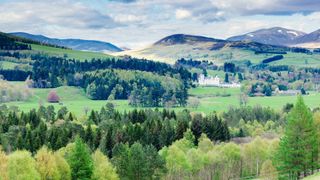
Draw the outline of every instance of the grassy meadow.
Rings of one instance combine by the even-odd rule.
[[[9,106],[18,106],[21,110],[26,111],[34,108],[38,108],[41,103],[43,106],[54,105],[56,109],[66,106],[70,111],[75,113],[77,116],[81,116],[85,115],[85,110],[98,110],[108,102],[107,100],[91,100],[86,97],[84,90],[76,87],[63,86],[55,89],[60,98],[60,103],[47,103],[47,94],[54,89],[33,89],[33,96],[26,101],[20,102],[13,102],[5,103]],[[198,87],[189,90],[190,98],[197,98],[200,100],[200,104],[198,108],[185,107],[191,111],[207,113],[214,111],[220,112],[227,110],[230,106],[239,107],[239,98],[240,88],[229,88],[207,87]],[[295,96],[273,96],[271,97],[249,97],[248,105],[253,106],[260,105],[266,107],[270,107],[276,110],[280,110],[286,103],[293,103],[297,100]],[[320,93],[311,92],[310,95],[304,96],[305,101],[310,108],[320,107]],[[119,111],[126,111],[134,109],[134,107],[128,105],[128,100],[115,100],[111,101]],[[186,108],[178,107],[174,107],[175,110],[179,111]],[[13,82],[16,83],[23,83],[21,82]]]

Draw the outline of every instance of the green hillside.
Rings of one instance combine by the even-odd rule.
[[[66,54],[68,58],[82,60],[89,60],[95,58],[108,58],[113,56],[106,54],[98,52],[79,51],[78,50],[66,49],[59,48],[42,45],[32,44],[31,46],[32,50],[38,52],[45,53],[51,56],[55,56],[64,57]]]

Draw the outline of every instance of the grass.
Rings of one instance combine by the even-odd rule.
[[[0,63],[3,69],[14,69],[15,67],[16,66],[20,64],[16,63],[7,61],[0,61]]]
[[[316,173],[310,176],[308,176],[302,179],[305,180],[319,180],[320,178],[320,172]]]
[[[284,59],[279,61],[275,61],[269,64],[278,65],[291,65],[299,67],[320,67],[320,54],[312,54],[312,55],[300,53],[289,53],[285,55],[284,54]]]
[[[72,59],[83,60],[89,60],[95,58],[106,58],[113,57],[113,56],[106,54],[98,52],[81,51],[68,49],[64,49],[51,47],[47,46],[32,44],[32,50],[42,52],[47,53],[51,55],[63,57],[65,55]]]
[[[235,96],[240,94],[240,88],[227,88],[209,87],[196,87],[198,88],[194,88],[190,89],[189,94],[193,96],[204,97],[216,96],[220,96],[226,94],[228,94],[232,96]]]
[[[58,109],[65,106],[79,117],[85,115],[85,109],[94,110],[100,110],[102,106],[106,105],[107,100],[91,100],[86,97],[85,92],[81,89],[74,87],[62,86],[64,87],[54,88],[61,99],[61,104],[55,103],[51,104],[47,102],[47,95],[53,89],[33,89],[34,96],[27,101],[23,102],[13,102],[5,103],[9,106],[18,106],[21,110],[26,111],[34,108],[38,108],[40,103],[45,106],[54,105],[55,109]],[[204,87],[198,87],[188,91],[191,96],[199,98],[200,104],[197,109],[189,108],[187,107],[190,111],[208,113],[215,111],[219,112],[227,110],[231,106],[239,107],[239,98],[240,88],[230,88]],[[280,110],[287,103],[293,103],[297,100],[295,96],[275,96],[271,97],[250,97],[249,100],[248,105],[253,106],[260,105],[266,107],[270,107],[276,110]],[[320,105],[319,98],[320,100],[320,94],[314,92],[309,95],[303,97],[307,105],[312,108],[319,107]],[[115,104],[116,109],[120,111],[128,111],[134,109],[134,107],[129,106],[127,100],[116,100],[111,102]],[[230,96],[224,97],[216,95],[220,95],[224,93],[230,94]],[[176,107],[175,110],[180,111],[186,108],[182,107]],[[23,83],[21,82],[13,82],[16,83]]]

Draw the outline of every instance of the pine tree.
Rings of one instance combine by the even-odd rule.
[[[88,147],[84,144],[80,138],[77,138],[75,142],[75,147],[73,148],[68,156],[68,162],[70,166],[71,170],[71,175],[73,180],[89,180],[91,177],[93,173],[93,163]]]
[[[93,131],[91,127],[91,123],[90,122],[86,130],[85,136],[85,140],[87,144],[88,144],[90,148],[93,148],[94,138],[94,136]]]
[[[200,137],[202,133],[202,127],[203,129],[202,124],[203,119],[201,115],[202,114],[196,114],[194,118],[191,123],[191,130],[193,134],[195,137],[195,145],[198,145],[198,140]]]
[[[290,112],[288,116],[287,125],[285,130],[284,135],[281,139],[277,156],[277,160],[279,161],[278,167],[280,171],[288,171],[290,179],[298,179],[301,173],[305,174],[309,170],[313,170],[317,166],[318,162],[318,139],[316,131],[316,127],[311,112],[305,104],[302,97],[299,96],[296,104]]]

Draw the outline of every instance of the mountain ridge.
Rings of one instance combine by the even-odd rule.
[[[295,43],[296,45],[295,40],[307,34],[307,33],[291,29],[288,29],[280,27],[271,27],[273,28],[269,28],[261,29],[240,35],[230,37],[226,40],[235,41],[241,41],[248,40],[265,44],[285,46],[289,46]]]
[[[11,32],[13,33],[9,33],[9,34],[20,37],[29,39],[43,43],[47,44],[51,44],[65,47],[70,48],[76,50],[88,51],[105,52],[118,52],[122,51],[122,49],[108,42],[99,41],[95,40],[73,39],[72,38],[62,39],[56,38],[52,38],[42,35],[36,35],[28,33],[22,32]]]
[[[280,27],[271,27],[273,28],[269,28],[261,29],[240,35],[230,37],[225,40],[236,41],[247,41],[247,40],[261,43],[265,44],[276,45],[292,47],[297,47],[314,49],[315,48],[320,48],[320,29],[317,30],[310,33],[306,33],[304,32],[291,29],[288,29]]]
[[[176,60],[182,58],[203,60],[207,60],[214,61],[219,64],[229,60],[237,60],[242,61],[248,60],[248,57],[257,56],[261,56],[260,54],[266,53],[275,54],[283,54],[292,49],[293,48],[264,44],[260,43],[251,41],[231,41],[219,39],[212,38],[208,37],[184,34],[174,34],[165,37],[145,48],[138,50],[132,50],[113,54],[116,55],[127,55],[139,58],[153,59],[157,61],[161,61],[173,64]]]

